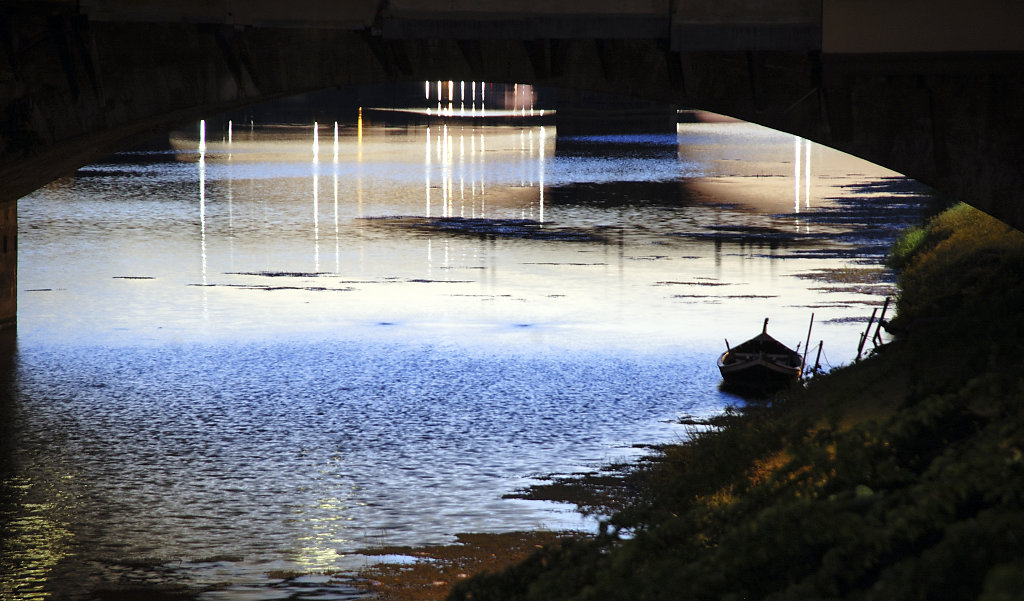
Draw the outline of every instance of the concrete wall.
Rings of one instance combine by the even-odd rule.
[[[821,0],[775,0],[767,2],[760,0],[679,0],[675,3],[672,21],[671,45],[674,50],[693,51],[818,51],[821,47]]]
[[[1024,2],[1018,0],[858,0],[823,0],[822,19],[823,53],[883,53],[1024,52]]]
[[[379,0],[196,0],[79,0],[80,11],[92,21],[164,23],[195,23],[255,26],[348,29],[353,30],[365,29],[372,25],[381,4]]]

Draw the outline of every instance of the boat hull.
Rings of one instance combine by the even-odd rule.
[[[723,379],[728,386],[732,387],[765,392],[783,389],[798,381],[801,375],[800,364],[791,358],[787,358],[787,363],[763,357],[730,357],[730,352],[725,352],[719,359],[718,366]]]
[[[801,355],[767,334],[768,319],[766,318],[761,333],[737,346],[730,348],[727,341],[727,350],[719,358],[717,364],[727,387],[760,393],[764,393],[785,388],[798,381],[802,376],[803,362]]]

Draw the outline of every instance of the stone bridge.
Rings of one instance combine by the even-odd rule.
[[[964,200],[1019,228],[1024,228],[1024,34],[1024,4],[1018,0],[689,0],[521,0],[515,4],[483,0],[0,0],[0,237],[0,322],[15,323],[17,290],[17,199],[54,179],[150,135],[208,115],[292,94],[365,83],[456,79],[527,83],[571,90],[624,93],[633,97],[722,113],[808,138],[904,173],[953,198]]]

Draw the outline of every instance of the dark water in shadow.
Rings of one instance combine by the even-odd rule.
[[[898,176],[818,147],[810,148],[788,136],[742,124],[682,125],[678,136],[581,139],[564,144],[540,128],[366,128],[343,135],[336,155],[324,136],[315,159],[304,131],[212,145],[201,158],[185,135],[174,152],[124,153],[25,197],[20,208],[20,321],[0,411],[0,589],[5,599],[88,598],[92,591],[184,588],[210,599],[352,598],[351,573],[367,560],[354,552],[370,545],[448,542],[456,532],[595,527],[563,506],[502,498],[542,476],[571,473],[639,454],[638,445],[682,439],[679,416],[707,417],[740,400],[719,390],[714,360],[727,336],[739,343],[771,315],[773,335],[794,346],[803,341],[810,312],[817,311],[816,334],[835,363],[849,361],[866,317],[891,288],[877,261],[902,222],[915,220],[923,196]],[[875,283],[828,283],[833,271],[871,272]]]

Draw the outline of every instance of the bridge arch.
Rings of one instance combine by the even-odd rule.
[[[637,98],[724,114],[804,137],[898,171],[956,199],[963,200],[1019,228],[1023,228],[1024,146],[1019,142],[1024,123],[1024,55],[1020,51],[932,53],[829,51],[798,26],[794,45],[777,36],[721,47],[688,48],[674,33],[662,37],[645,21],[630,21],[629,34],[615,38],[595,24],[590,34],[555,37],[459,34],[460,38],[384,35],[375,20],[367,27],[268,27],[212,22],[95,21],[69,3],[54,2],[55,8],[13,10],[0,23],[7,41],[0,50],[0,100],[4,105],[0,152],[0,234],[16,241],[16,200],[42,185],[144,137],[208,115],[300,93],[359,84],[450,79],[519,82],[551,87],[627,94]],[[16,313],[16,251],[0,256],[0,316],[10,322]]]

